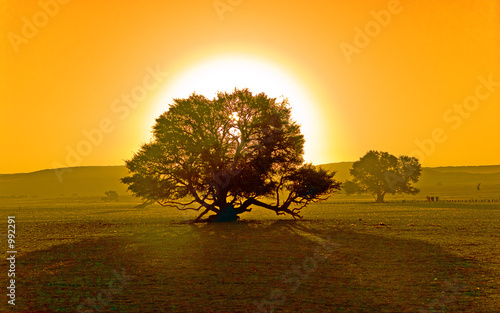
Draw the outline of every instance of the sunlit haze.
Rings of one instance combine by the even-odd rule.
[[[165,88],[164,93],[160,94],[157,101],[158,106],[154,108],[150,124],[154,122],[154,119],[168,108],[166,104],[171,103],[173,98],[186,98],[194,91],[211,99],[216,97],[218,91],[232,92],[236,88],[248,88],[254,93],[263,92],[281,102],[285,96],[291,104],[293,117],[301,126],[301,130],[307,139],[305,160],[312,161],[315,155],[320,155],[322,151],[321,130],[315,122],[320,118],[320,114],[317,110],[318,102],[315,98],[315,94],[308,88],[307,80],[303,79],[296,73],[283,67],[280,68],[278,62],[273,63],[257,57],[246,56],[222,55],[212,59],[202,60],[188,68],[170,85]]]
[[[500,7],[497,1],[352,1],[276,2],[254,0],[238,2],[227,10],[216,9],[212,1],[62,1],[50,7],[43,5],[44,1],[4,1],[0,4],[1,20],[0,94],[2,98],[0,120],[0,173],[29,172],[49,168],[96,165],[121,165],[136,152],[141,143],[149,141],[155,118],[168,109],[172,99],[188,97],[193,92],[213,98],[216,92],[248,87],[254,93],[263,92],[278,99],[288,98],[293,111],[293,117],[301,126],[306,139],[305,160],[317,164],[356,160],[372,149],[417,156],[424,166],[500,164],[500,61]]]

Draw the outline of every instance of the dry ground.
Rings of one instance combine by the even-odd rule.
[[[321,203],[304,209],[305,219],[296,221],[259,210],[243,215],[241,222],[204,225],[185,224],[190,215],[155,207],[136,209],[130,201],[103,205],[97,198],[79,199],[31,199],[4,201],[0,206],[2,216],[15,215],[17,228],[16,307],[9,306],[5,295],[0,310],[18,312],[111,312],[432,312],[497,312],[500,307],[500,208],[498,204],[436,203],[341,204]],[[7,287],[7,265],[4,259],[2,265],[1,286]]]

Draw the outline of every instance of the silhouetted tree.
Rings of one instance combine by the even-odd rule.
[[[119,197],[117,192],[115,191],[109,190],[105,192],[105,196],[107,197],[101,197],[102,201],[108,202],[113,201],[118,201]]]
[[[187,99],[175,99],[167,112],[158,117],[153,128],[153,138],[151,142],[143,145],[131,160],[125,161],[130,174],[122,180],[135,195],[146,200],[154,200],[164,206],[185,210],[195,210],[200,213],[194,221],[230,221],[238,219],[239,214],[250,211],[254,207],[260,207],[274,211],[277,215],[286,214],[300,218],[299,211],[310,203],[325,199],[328,194],[340,188],[340,183],[333,178],[334,174],[307,164],[303,164],[303,147],[305,141],[298,124],[291,119],[291,110],[286,99],[280,103],[262,93],[254,96],[248,89],[236,90],[231,93],[218,93],[216,98],[210,100],[194,93]],[[201,220],[209,212],[215,213],[207,219]]]
[[[415,157],[403,156],[397,157],[386,152],[382,152],[371,150],[364,156],[354,163],[350,173],[353,179],[344,183],[349,186],[354,185],[356,189],[372,194],[375,198],[377,202],[384,202],[384,196],[388,193],[394,194],[397,193],[418,194],[419,190],[411,185],[418,181],[421,171],[421,166],[419,162]]]
[[[346,195],[352,195],[356,193],[358,193],[358,194],[363,192],[364,191],[359,188],[359,185],[351,181],[347,181],[342,184],[342,187],[346,193]]]

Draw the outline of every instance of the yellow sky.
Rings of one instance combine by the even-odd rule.
[[[0,3],[1,54],[0,63],[0,173],[28,172],[47,168],[83,165],[120,165],[150,137],[149,131],[156,115],[167,108],[169,96],[180,95],[193,85],[192,92],[220,84],[226,86],[234,75],[235,85],[246,83],[244,74],[248,74],[248,84],[271,94],[282,91],[291,101],[306,138],[306,160],[317,164],[342,161],[355,161],[371,149],[418,156],[424,166],[500,164],[500,8],[499,1],[433,0],[409,1],[278,1],[258,0],[122,1],[41,0],[37,1],[4,1]],[[224,70],[214,75],[210,64],[219,64]]]

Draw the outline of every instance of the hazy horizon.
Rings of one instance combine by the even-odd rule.
[[[426,166],[422,167],[431,169],[433,168],[452,167],[491,167],[500,166],[500,164],[486,164],[482,165],[446,165],[430,166]],[[8,173],[4,172],[0,172],[0,175],[19,174],[28,174],[42,171],[55,170],[59,170],[64,168],[45,168],[43,169],[39,169],[31,171],[23,172],[12,172]],[[66,167],[69,168],[93,167],[118,167],[122,166],[125,167],[125,164],[119,164],[115,165],[82,165],[71,167]],[[333,164],[349,163],[353,163],[356,161],[340,161],[336,162],[330,162],[319,164],[314,164],[312,165],[319,166]]]

